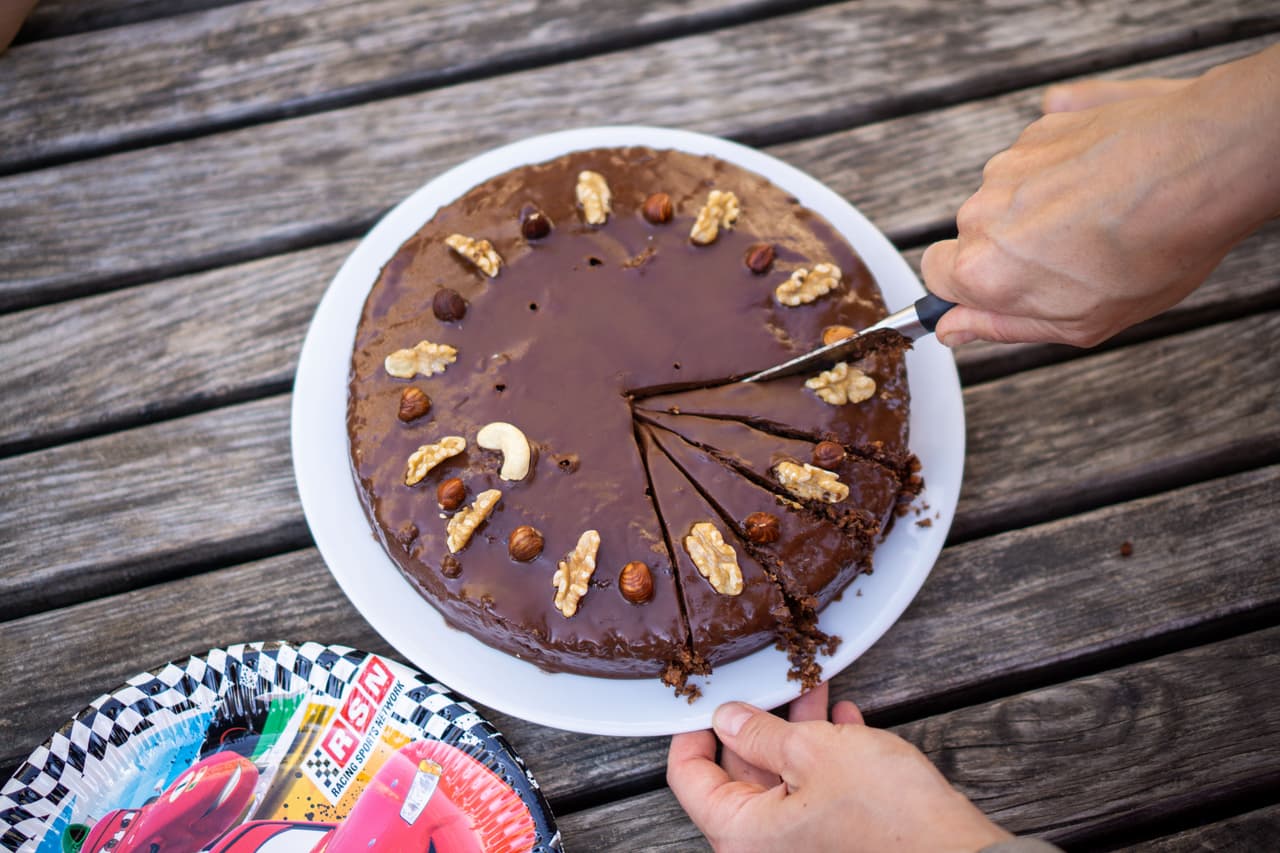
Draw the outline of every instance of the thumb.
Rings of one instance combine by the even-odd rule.
[[[819,752],[814,741],[814,726],[830,725],[825,723],[789,723],[767,712],[746,704],[734,702],[720,706],[713,716],[713,725],[717,735],[726,747],[757,767],[774,772],[792,789],[798,788],[818,757]]]

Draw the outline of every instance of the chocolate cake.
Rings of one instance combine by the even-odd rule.
[[[384,266],[364,305],[352,356],[347,422],[353,472],[373,529],[396,565],[452,626],[548,670],[616,677],[658,676],[684,690],[686,677],[775,642],[791,654],[794,676],[809,684],[818,677],[813,655],[835,642],[818,628],[817,612],[864,570],[898,500],[913,489],[907,430],[909,398],[902,349],[891,347],[818,375],[742,386],[731,381],[806,351],[827,337],[871,324],[886,313],[878,288],[857,255],[826,221],[759,175],[714,158],[638,147],[581,151],[495,176],[438,211]]]

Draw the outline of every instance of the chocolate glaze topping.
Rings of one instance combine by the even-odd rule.
[[[673,409],[736,419],[776,435],[836,439],[893,463],[907,459],[907,386],[900,352],[876,353],[859,365],[879,383],[876,396],[864,403],[831,407],[802,386],[803,377],[747,387],[721,383],[793,357],[818,344],[827,325],[868,326],[886,313],[878,291],[862,263],[829,224],[761,177],[713,158],[642,148],[583,151],[496,176],[443,208],[385,265],[366,302],[354,342],[347,419],[352,467],[375,532],[393,560],[451,625],[547,669],[620,677],[663,675],[672,681],[777,639],[808,654],[824,641],[801,602],[786,597],[771,556],[746,547],[728,527],[752,576],[749,593],[730,598],[693,583],[679,545],[689,513],[717,514],[698,489],[651,444],[635,415],[643,408],[661,417]],[[869,545],[862,532],[846,530],[850,541],[788,559],[791,586],[804,574],[833,579],[817,598],[834,596],[861,564]],[[589,529],[600,533],[597,567],[575,614],[567,618],[554,606],[556,566]],[[480,427],[499,420],[519,427],[533,448],[529,474],[519,481],[501,480],[502,454],[476,445]],[[840,288],[808,305],[782,307],[772,292],[794,269],[833,262],[843,270]],[[386,356],[425,340],[457,348],[457,359],[437,375],[398,379],[383,369]],[[734,192],[742,205],[739,219],[709,246],[691,244],[690,229],[712,188]],[[446,523],[489,488],[503,493],[494,511],[456,555],[446,547]],[[603,225],[588,225],[574,193],[581,170],[601,173],[612,192],[612,211]],[[441,463],[416,485],[405,485],[406,462],[416,449],[448,436],[464,437],[467,450]],[[444,243],[454,233],[489,241],[503,261],[492,279]],[[651,571],[655,593],[643,604],[632,604],[618,591],[618,572],[631,561],[643,561]],[[540,530],[546,545],[534,560],[519,563],[508,554],[507,537],[522,524]],[[468,492],[460,509],[444,512],[436,502],[437,485],[457,476]],[[407,385],[419,387],[431,400],[429,412],[405,422],[398,415]],[[670,195],[673,216],[655,224],[643,216],[644,201],[658,191]],[[767,275],[751,271],[747,250],[763,242],[775,250]],[[754,449],[736,462],[749,469]]]

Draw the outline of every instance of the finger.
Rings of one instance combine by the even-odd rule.
[[[845,700],[837,703],[832,709],[831,716],[833,722],[839,725],[865,725],[864,718],[859,708],[851,701]]]
[[[793,722],[814,721],[828,721],[829,686],[827,682],[823,682],[816,687],[802,694],[790,703],[788,718]]]
[[[709,730],[674,735],[669,749],[667,775],[668,784],[681,806],[703,833],[709,837],[717,836],[754,797],[776,798],[785,791],[780,784],[762,794],[757,786],[732,782],[725,770],[715,763],[716,738]]]
[[[1155,78],[1122,81],[1114,80],[1090,80],[1050,86],[1045,91],[1042,101],[1042,112],[1047,113],[1079,111],[1134,98],[1159,96],[1181,89],[1192,81]]]
[[[1075,334],[1059,327],[1050,321],[995,313],[958,305],[944,314],[937,324],[936,333],[938,340],[946,346],[955,347],[976,340],[1010,343],[1025,342],[1064,343],[1081,345]]]
[[[725,745],[753,765],[776,773],[793,789],[797,788],[810,769],[816,750],[811,734],[814,723],[788,723],[767,712],[742,703],[733,702],[720,706],[713,716],[713,725],[717,735]]]
[[[744,759],[731,749],[725,748],[722,753],[720,763],[732,781],[759,786],[763,791],[780,783],[781,779],[776,773],[757,767]]]
[[[690,801],[705,800],[711,790],[730,781],[728,775],[715,761],[716,739],[712,732],[705,730],[674,735],[668,753],[667,782],[682,804],[687,796]]]

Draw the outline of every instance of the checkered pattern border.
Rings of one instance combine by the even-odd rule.
[[[137,675],[120,688],[97,698],[36,749],[0,791],[0,849],[31,852],[69,794],[102,788],[96,778],[109,751],[144,733],[161,728],[178,714],[194,710],[216,713],[228,700],[267,694],[310,692],[340,698],[369,654],[343,646],[308,643],[259,642],[231,646]],[[561,845],[551,812],[532,775],[501,734],[468,703],[457,698],[448,689],[393,661],[382,659],[406,688],[389,712],[400,726],[459,748],[495,772],[522,797],[534,817],[539,832],[535,853],[559,853]]]

